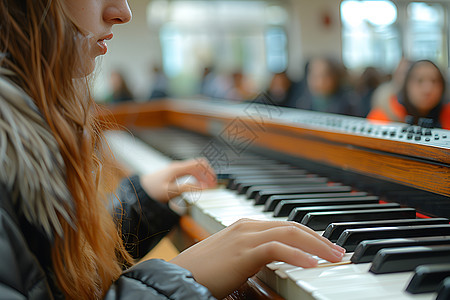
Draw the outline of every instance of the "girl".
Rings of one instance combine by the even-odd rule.
[[[134,298],[205,299],[224,297],[242,284],[268,262],[278,260],[305,267],[313,267],[318,263],[310,254],[317,255],[331,262],[341,261],[344,250],[304,227],[290,222],[267,222],[242,220],[185,251],[171,261],[151,260],[135,264],[133,259],[143,256],[160,238],[152,238],[156,233],[168,231],[178,218],[166,205],[176,178],[188,174],[196,177],[201,188],[212,188],[216,182],[214,176],[205,176],[203,168],[210,168],[206,161],[188,161],[175,163],[159,173],[141,177],[133,176],[122,183],[115,199],[107,203],[98,191],[102,181],[101,168],[108,156],[100,149],[103,142],[99,123],[96,119],[96,106],[90,96],[88,75],[95,68],[95,58],[107,52],[106,41],[113,38],[112,25],[127,23],[132,17],[126,0],[0,0],[0,257],[0,296],[10,299],[51,299],[55,298],[100,299]]]
[[[287,105],[296,108],[323,112],[350,115],[356,114],[355,108],[359,100],[356,93],[347,88],[345,83],[346,71],[342,63],[338,62],[333,59],[325,57],[317,57],[308,62],[306,68],[305,81],[306,85],[299,95],[291,99],[293,102]]]
[[[374,120],[404,122],[408,115],[413,117],[414,124],[418,124],[418,119],[423,118],[432,119],[434,123],[433,126],[446,129],[450,129],[450,104],[444,102],[445,90],[445,79],[437,66],[429,60],[421,60],[412,64],[406,75],[403,86],[399,93],[390,98],[388,103],[372,109],[367,118]]]

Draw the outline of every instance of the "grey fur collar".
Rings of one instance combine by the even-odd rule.
[[[61,224],[57,217],[57,212],[73,226],[74,207],[73,202],[65,181],[65,166],[56,141],[34,103],[23,91],[3,76],[7,71],[0,69],[0,180],[12,194],[14,203],[18,205],[28,222],[42,229],[51,240],[54,233],[63,236]]]

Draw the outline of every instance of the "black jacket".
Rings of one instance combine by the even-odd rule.
[[[64,298],[55,281],[50,258],[50,242],[40,230],[29,224],[14,205],[12,197],[0,183],[0,299],[60,299]],[[125,271],[110,288],[106,295],[105,299],[214,299],[206,288],[195,281],[190,272],[180,267],[158,259],[154,259],[140,263]],[[127,248],[134,257],[138,258],[146,254],[168,231],[177,222],[178,218],[167,206],[151,199],[144,191],[139,183],[138,177],[133,177],[122,182],[117,194],[123,204],[119,212],[117,204],[115,212],[124,214],[122,227]]]

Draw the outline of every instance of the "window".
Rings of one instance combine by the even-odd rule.
[[[443,68],[449,67],[449,36],[447,15],[449,11],[449,4],[442,1],[429,2],[407,1],[396,1],[398,7],[391,1],[363,1],[345,0],[341,4],[343,59],[348,68],[363,68],[369,66],[373,66],[390,71],[396,66],[402,55],[411,60],[430,59]],[[399,14],[403,18],[398,18]]]
[[[266,32],[266,56],[267,66],[269,71],[273,73],[278,73],[286,70],[287,66],[287,39],[285,29],[280,27],[270,27]]]
[[[406,44],[405,51],[408,57],[414,60],[423,59],[429,59],[441,65],[446,64],[446,52],[445,39],[446,35],[445,28],[445,24],[444,9],[442,5],[437,4],[413,2],[407,6],[408,22],[405,40]]]
[[[240,71],[253,81],[256,87],[264,83],[269,72],[280,72],[285,70],[287,66],[287,39],[284,27],[287,20],[287,14],[284,7],[264,1],[246,0],[238,1],[227,1],[223,0],[211,1],[202,0],[190,1],[176,1],[156,0],[149,3],[147,15],[150,28],[158,30],[164,71],[175,86],[174,94],[185,95],[196,93],[195,87],[199,85],[205,67],[213,67],[214,71],[229,74]]]
[[[343,1],[341,5],[343,60],[346,66],[350,68],[363,68],[369,66],[376,66],[382,68],[389,69],[398,62],[402,55],[401,51],[399,35],[395,23],[397,20],[397,7],[390,1]]]

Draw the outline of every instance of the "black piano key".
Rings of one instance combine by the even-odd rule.
[[[374,201],[360,204],[362,202],[355,204],[347,204],[345,203],[337,205],[330,205],[310,206],[302,207],[299,203],[300,207],[296,207],[291,203],[287,203],[287,205],[284,205],[283,201],[277,206],[274,212],[274,217],[280,217],[289,216],[287,220],[293,221],[300,222],[306,214],[310,212],[331,211],[347,211],[352,210],[375,209],[379,209],[398,208],[401,206],[396,203],[379,204],[377,200]]]
[[[303,170],[286,170],[289,172],[271,174],[271,173],[256,174],[244,175],[232,175],[231,174],[226,188],[230,189],[235,190],[239,184],[243,182],[263,180],[275,179],[290,178],[294,177],[297,178],[307,178],[318,177],[314,174],[307,174],[307,171]],[[281,171],[286,171],[285,169]]]
[[[450,277],[448,277],[442,281],[438,289],[438,294],[435,300],[449,300],[450,298]]]
[[[256,205],[260,205],[264,204],[267,199],[271,196],[276,195],[303,194],[308,194],[332,192],[349,192],[353,189],[349,186],[329,185],[328,186],[312,187],[300,187],[292,188],[270,189],[265,189],[258,191],[254,197]]]
[[[435,225],[403,226],[395,227],[383,227],[369,228],[349,229],[344,231],[336,242],[336,244],[344,248],[348,251],[354,251],[359,243],[366,240],[397,238],[436,236],[443,236],[450,235],[450,224],[437,224]]]
[[[247,198],[250,199],[255,199],[261,191],[262,192],[274,190],[278,190],[281,194],[284,191],[296,190],[297,189],[302,190],[308,188],[314,188],[318,187],[319,188],[331,186],[341,186],[341,184],[339,183],[327,184],[329,183],[322,183],[318,184],[310,185],[305,185],[299,184],[301,185],[293,184],[285,184],[263,185],[256,185],[249,187],[246,193]]]
[[[265,173],[282,174],[294,170],[300,170],[294,166],[288,165],[268,165],[266,166],[251,166],[253,167],[245,166],[240,166],[220,167],[216,170],[216,174],[219,179],[228,179],[235,175],[248,175]]]
[[[415,269],[413,277],[408,284],[406,291],[413,294],[427,293],[436,292],[440,284],[446,277],[450,277],[450,263],[440,265],[425,265],[419,266]]]
[[[232,190],[236,190],[239,184],[244,180],[259,180],[263,179],[263,180],[275,178],[291,178],[292,176],[299,177],[313,177],[318,175],[307,174],[304,172],[293,172],[297,170],[279,170],[282,171],[290,171],[285,173],[279,174],[264,173],[256,175],[254,174],[230,174],[228,178],[227,187],[227,188]]]
[[[256,173],[252,174],[243,173],[239,173],[231,175],[230,178],[240,183],[243,182],[262,180],[277,179],[297,177],[302,178],[309,178],[318,177],[318,175],[310,173],[305,170],[301,169],[283,169],[281,170],[268,170],[265,172]]]
[[[239,167],[240,166],[251,166],[270,165],[285,165],[285,164],[281,162],[276,160],[263,158],[249,157],[234,157],[230,159],[225,161],[224,160],[224,165],[235,166]],[[218,164],[221,161],[217,161]]]
[[[266,177],[270,178],[270,176],[280,176],[301,175],[305,175],[307,174],[311,176],[316,176],[312,174],[308,174],[308,171],[299,168],[291,167],[293,168],[283,169],[273,169],[267,170],[263,172],[259,172],[255,173],[254,171],[247,168],[240,170],[236,171],[236,173],[230,174],[230,178],[233,179],[256,178]]]
[[[318,184],[320,185],[324,185],[328,182],[328,178],[322,177],[302,177],[293,176],[289,178],[283,178],[265,179],[246,181],[236,184],[236,188],[239,194],[245,194],[249,188],[253,186],[274,185],[314,185]]]
[[[257,172],[270,172],[278,170],[296,170],[297,168],[293,166],[288,164],[279,163],[276,163],[272,164],[262,164],[236,165],[222,166],[218,168],[221,170],[230,172],[230,174],[252,174],[250,171]],[[256,173],[252,173],[254,174],[258,174]]]
[[[242,182],[236,185],[236,189],[238,192],[238,194],[245,194],[249,188],[253,186],[276,185],[294,185],[298,186],[307,185],[325,185],[329,179],[323,177],[299,178],[292,177],[290,178],[275,179],[263,180],[259,180],[246,182]]]
[[[264,210],[265,212],[274,211],[275,207],[283,200],[292,200],[294,201],[304,199],[323,199],[332,198],[336,199],[340,198],[359,197],[364,197],[368,195],[366,192],[340,192],[336,193],[312,194],[304,194],[282,195],[275,195],[269,197],[265,204]]]
[[[398,208],[394,209],[385,209],[367,210],[347,211],[317,212],[309,213],[302,219],[301,223],[317,231],[320,230],[325,230],[327,226],[331,223],[341,222],[364,221],[398,219],[410,219],[416,217],[416,211],[412,208]]]
[[[386,248],[394,248],[412,246],[419,246],[442,245],[450,245],[450,236],[434,236],[432,237],[399,238],[386,239],[374,240],[365,240],[359,243],[356,248],[350,260],[354,263],[366,263],[371,262],[379,250]]]
[[[237,168],[237,169],[246,167],[247,168],[257,167],[276,166],[281,165],[286,166],[287,164],[274,160],[265,159],[245,158],[243,159],[233,158],[231,159],[222,161],[218,160],[213,162],[214,163],[213,165],[223,169],[230,168],[230,169]]]
[[[450,260],[450,246],[446,245],[440,246],[427,246],[407,247],[384,249],[380,250],[375,257],[369,271],[375,274],[381,274],[412,271],[418,266],[429,264],[439,264],[448,263]]]
[[[350,222],[336,223],[332,223],[324,230],[323,236],[330,240],[332,242],[336,242],[344,230],[349,229],[363,228],[384,227],[410,226],[421,225],[444,224],[449,224],[449,219],[443,218],[423,218],[421,219],[410,219],[388,220],[382,220],[363,222]]]
[[[323,206],[349,205],[366,204],[379,204],[379,198],[375,196],[370,196],[366,197],[339,198],[312,199],[281,200],[277,206],[274,210],[274,217],[283,216],[288,216],[296,208]]]

